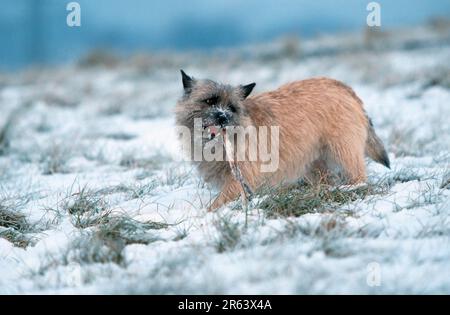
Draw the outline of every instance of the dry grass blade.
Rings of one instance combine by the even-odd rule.
[[[366,185],[352,189],[345,189],[322,184],[312,185],[300,183],[293,185],[279,186],[274,188],[270,187],[266,187],[259,190],[257,194],[261,199],[256,206],[266,211],[268,217],[300,216],[309,213],[321,212],[336,209],[345,204],[360,199],[364,199],[367,195],[379,194],[384,191],[383,187],[379,187],[376,185]]]
[[[16,246],[25,248],[30,244],[30,239],[24,234],[32,231],[32,227],[27,221],[24,215],[15,211],[8,210],[5,205],[0,204],[0,237],[6,239],[12,243]]]

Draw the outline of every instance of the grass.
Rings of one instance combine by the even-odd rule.
[[[450,89],[450,75],[448,69],[443,68],[439,68],[437,69],[433,69],[436,71],[433,71],[431,75],[427,78],[426,77],[426,82],[423,84],[422,89],[426,90],[425,89],[436,86],[440,86],[447,89]]]
[[[9,146],[9,139],[8,135],[10,131],[12,125],[10,119],[1,127],[0,132],[0,154],[4,154],[8,148]]]
[[[91,227],[97,228],[97,236],[102,239],[107,240],[113,239],[122,241],[125,245],[129,244],[138,243],[147,244],[157,239],[147,234],[147,230],[154,230],[166,228],[170,225],[167,224],[149,221],[144,222],[138,221],[125,214],[119,213],[114,213],[100,193],[83,187],[80,191],[72,195],[73,199],[66,200],[64,208],[73,218],[72,222],[75,227],[84,229]]]
[[[345,204],[364,198],[369,195],[378,194],[383,192],[385,188],[370,184],[350,189],[335,187],[323,184],[311,185],[303,183],[298,183],[294,185],[282,185],[275,187],[265,187],[259,190],[256,195],[260,200],[255,206],[264,210],[269,217],[286,217],[293,216],[297,217],[309,213],[322,212],[336,209]]]
[[[123,267],[127,265],[123,254],[124,247],[131,244],[149,244],[160,239],[148,231],[166,228],[169,225],[149,221],[145,222],[138,221],[126,215],[120,215],[116,216],[110,215],[107,221],[97,226],[95,230],[86,234],[83,234],[72,242],[72,246],[69,246],[62,263],[66,265],[72,262],[83,264],[102,263],[114,263]]]
[[[183,169],[175,168],[167,168],[164,173],[164,175],[161,179],[161,182],[163,185],[172,186],[175,188],[178,188],[183,186],[191,179],[193,175],[191,171],[187,171]]]
[[[418,175],[416,170],[414,170],[407,168],[402,168],[395,172],[395,174],[388,180],[390,184],[401,183],[409,182],[411,181],[425,179]]]
[[[374,195],[385,193],[390,183],[383,178],[377,184],[368,184],[352,187],[337,187],[324,184],[317,184],[313,185],[302,182],[291,185],[282,185],[275,187],[262,187],[255,194],[257,201],[253,204],[254,208],[262,209],[268,218],[283,218],[290,222],[284,230],[272,240],[265,240],[270,243],[278,239],[292,238],[300,233],[320,240],[324,253],[332,255],[339,255],[335,253],[331,253],[332,245],[330,245],[332,241],[329,237],[332,233],[342,236],[345,229],[345,217],[351,215],[350,211],[334,212],[346,204]],[[220,253],[234,249],[239,243],[246,228],[239,222],[235,222],[228,216],[221,216],[214,224],[218,233],[215,243],[216,250]],[[310,213],[327,213],[318,226],[302,227],[289,221],[291,217],[298,217]],[[356,231],[362,235],[364,231]]]
[[[4,126],[0,126],[0,155],[1,155],[5,154],[8,150],[10,146],[11,137],[11,133],[14,126],[18,120],[24,110],[25,110],[29,107],[29,103],[19,107],[12,111],[8,117],[3,125]]]
[[[113,133],[105,135],[105,138],[114,140],[123,141],[128,141],[136,138],[137,136],[133,134],[122,132],[115,132],[117,133]]]
[[[129,188],[131,192],[130,198],[134,199],[138,199],[142,198],[146,196],[150,196],[154,195],[153,192],[155,189],[161,185],[158,181],[154,180],[152,180],[149,182],[144,184],[140,184],[140,183],[135,186],[131,188]]]
[[[78,263],[83,265],[87,264],[102,263],[100,264],[113,263],[120,265],[124,265],[124,261],[123,250],[125,246],[124,242],[118,239],[107,236],[97,232],[97,233],[88,234],[87,236],[83,235],[74,240],[68,249],[62,262],[63,265],[67,265],[72,262]]]
[[[220,216],[219,219],[214,222],[218,235],[214,243],[217,252],[222,253],[234,249],[240,241],[242,233],[242,224],[238,222],[233,222],[230,216]]]
[[[54,143],[47,148],[41,155],[42,175],[51,175],[60,173],[61,174],[69,173],[70,171],[67,165],[67,163],[70,158],[72,154],[72,149],[66,145],[58,144]]]
[[[400,207],[396,210],[399,211],[405,209],[407,210],[430,206],[431,205],[436,205],[443,204],[446,199],[444,192],[437,184],[426,183],[416,191],[414,196],[410,196],[409,199],[408,204],[403,207]]]
[[[90,189],[85,186],[81,188],[75,193],[69,192],[62,202],[54,209],[50,208],[46,210],[55,212],[60,219],[66,213],[70,215],[71,221],[75,227],[83,229],[96,226],[112,224],[115,217],[113,210],[108,201],[106,196],[117,193],[125,193],[128,199],[136,199],[154,195],[152,191],[160,185],[155,179],[147,183],[129,186],[125,185],[112,186],[97,190]],[[155,229],[159,225],[155,223],[147,228]],[[123,224],[126,222],[123,216],[120,222]],[[132,220],[127,221],[132,223]],[[139,221],[133,221],[136,223]]]
[[[391,130],[388,140],[389,146],[389,151],[400,157],[407,156],[416,156],[423,149],[423,145],[418,143],[413,139],[415,139],[414,134],[414,129],[410,128],[411,129],[395,127]]]
[[[446,171],[442,178],[442,181],[440,187],[442,189],[450,189],[450,170]]]
[[[78,192],[73,194],[66,199],[63,205],[63,208],[67,213],[71,215],[72,222],[76,228],[85,228],[107,222],[111,211],[105,199],[99,194],[85,187],[84,187]]]
[[[155,194],[153,191],[161,185],[157,180],[153,179],[144,183],[140,182],[133,184],[125,185],[127,184],[120,184],[116,186],[108,186],[104,188],[100,189],[96,191],[91,191],[87,194],[92,196],[99,195],[105,196],[114,194],[118,193],[122,193],[127,195],[127,199],[141,199],[147,196],[154,196]],[[99,202],[98,198],[88,198],[95,202],[95,199]]]
[[[181,227],[178,224],[175,228],[176,235],[173,240],[174,241],[179,241],[184,239],[189,235],[189,231],[190,227],[185,227],[187,226]]]
[[[142,168],[151,170],[155,170],[160,169],[163,164],[167,162],[170,158],[164,155],[160,154],[156,154],[148,158],[137,158],[131,153],[125,153],[122,157],[119,163],[121,167],[132,168]]]
[[[93,212],[92,216],[88,215],[81,220],[75,219],[74,225],[80,229],[80,233],[66,248],[62,255],[57,257],[48,256],[45,262],[41,265],[37,271],[31,271],[36,275],[43,275],[50,270],[58,266],[66,266],[74,263],[82,265],[97,264],[115,264],[121,267],[125,267],[127,265],[123,251],[126,246],[132,244],[149,244],[161,239],[150,231],[158,230],[168,228],[169,224],[150,221],[140,221],[136,220],[124,213],[114,213],[108,210],[104,211],[103,202],[96,206],[92,204],[96,199],[91,199],[93,192],[84,188],[77,195],[79,204],[66,208],[74,214],[86,214]],[[99,216],[97,216],[100,209],[103,213]]]
[[[25,235],[31,228],[26,219],[24,215],[13,211],[8,210],[0,205],[0,238],[4,238],[13,244],[18,247],[26,248],[30,242],[29,238]]]
[[[27,221],[25,215],[21,214],[18,209],[25,201],[21,198],[17,197],[13,201],[3,197],[0,201],[0,237],[5,239],[12,243],[15,246],[25,248],[31,243],[31,238],[26,234],[35,232],[35,228]]]
[[[102,239],[110,239],[123,241],[125,245],[134,244],[148,244],[160,239],[148,233],[149,230],[157,230],[166,228],[170,225],[163,223],[148,221],[142,222],[125,215],[120,216],[112,216],[107,223],[102,225],[99,227],[98,236]]]

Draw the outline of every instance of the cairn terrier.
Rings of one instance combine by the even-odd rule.
[[[279,141],[278,168],[272,172],[261,172],[261,159],[240,161],[237,164],[246,183],[254,190],[264,184],[275,185],[286,182],[294,182],[300,179],[308,181],[330,180],[330,174],[336,174],[337,168],[343,176],[344,183],[351,185],[366,182],[365,155],[389,168],[390,163],[385,149],[363,107],[363,103],[351,88],[340,82],[329,78],[313,78],[286,84],[273,91],[250,96],[255,84],[235,86],[218,83],[211,80],[198,80],[191,77],[181,70],[184,94],[177,104],[175,111],[177,125],[186,127],[193,132],[195,119],[201,120],[201,126],[209,135],[209,139],[203,138],[202,145],[214,140],[221,145],[225,144],[214,138],[220,138],[221,131],[231,126],[256,127],[279,126],[279,138],[263,139],[260,135],[256,138],[257,146],[275,141]],[[229,162],[224,159],[211,161],[195,161],[200,174],[206,182],[221,190],[219,195],[209,206],[208,210],[214,210],[237,198],[242,190],[242,183],[237,180],[232,171]],[[194,138],[184,139],[190,147],[194,145]],[[251,141],[247,138],[246,145]]]

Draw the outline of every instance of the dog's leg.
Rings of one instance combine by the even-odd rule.
[[[305,179],[308,183],[313,185],[322,184],[331,184],[331,176],[330,171],[328,168],[326,161],[322,159],[318,159],[312,163],[311,164],[308,168],[305,175]]]
[[[341,146],[338,142],[334,144],[331,149],[333,157],[337,163],[341,166],[343,171],[345,175],[347,184],[352,185],[366,182],[366,173],[364,157],[364,145],[350,147],[347,142],[343,142]]]
[[[216,210],[227,203],[232,201],[236,199],[239,195],[241,191],[240,183],[239,183],[235,180],[232,178],[228,178],[225,182],[220,193],[208,208],[208,211],[212,211]]]

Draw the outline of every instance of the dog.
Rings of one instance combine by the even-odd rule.
[[[194,119],[201,120],[202,128],[209,131],[210,139],[216,138],[220,131],[230,126],[256,127],[265,126],[277,126],[279,130],[279,162],[276,170],[268,173],[261,171],[261,160],[237,162],[245,182],[254,190],[265,184],[273,185],[305,179],[312,182],[325,178],[329,178],[328,174],[335,174],[336,167],[340,170],[345,184],[352,185],[366,182],[365,155],[390,169],[390,162],[382,142],[376,134],[372,123],[365,111],[361,100],[350,87],[339,81],[325,77],[311,78],[286,84],[272,91],[250,96],[256,84],[233,86],[206,79],[198,80],[181,71],[184,93],[175,108],[176,123],[194,132]],[[241,191],[241,184],[233,174],[230,164],[226,160],[202,161],[195,161],[200,174],[207,183],[219,189],[220,193],[209,206],[208,210],[214,210],[237,198]],[[183,139],[190,145],[194,145],[194,139]],[[267,140],[257,137],[258,145]],[[201,145],[207,144],[205,139]],[[269,142],[274,140],[269,137]]]

